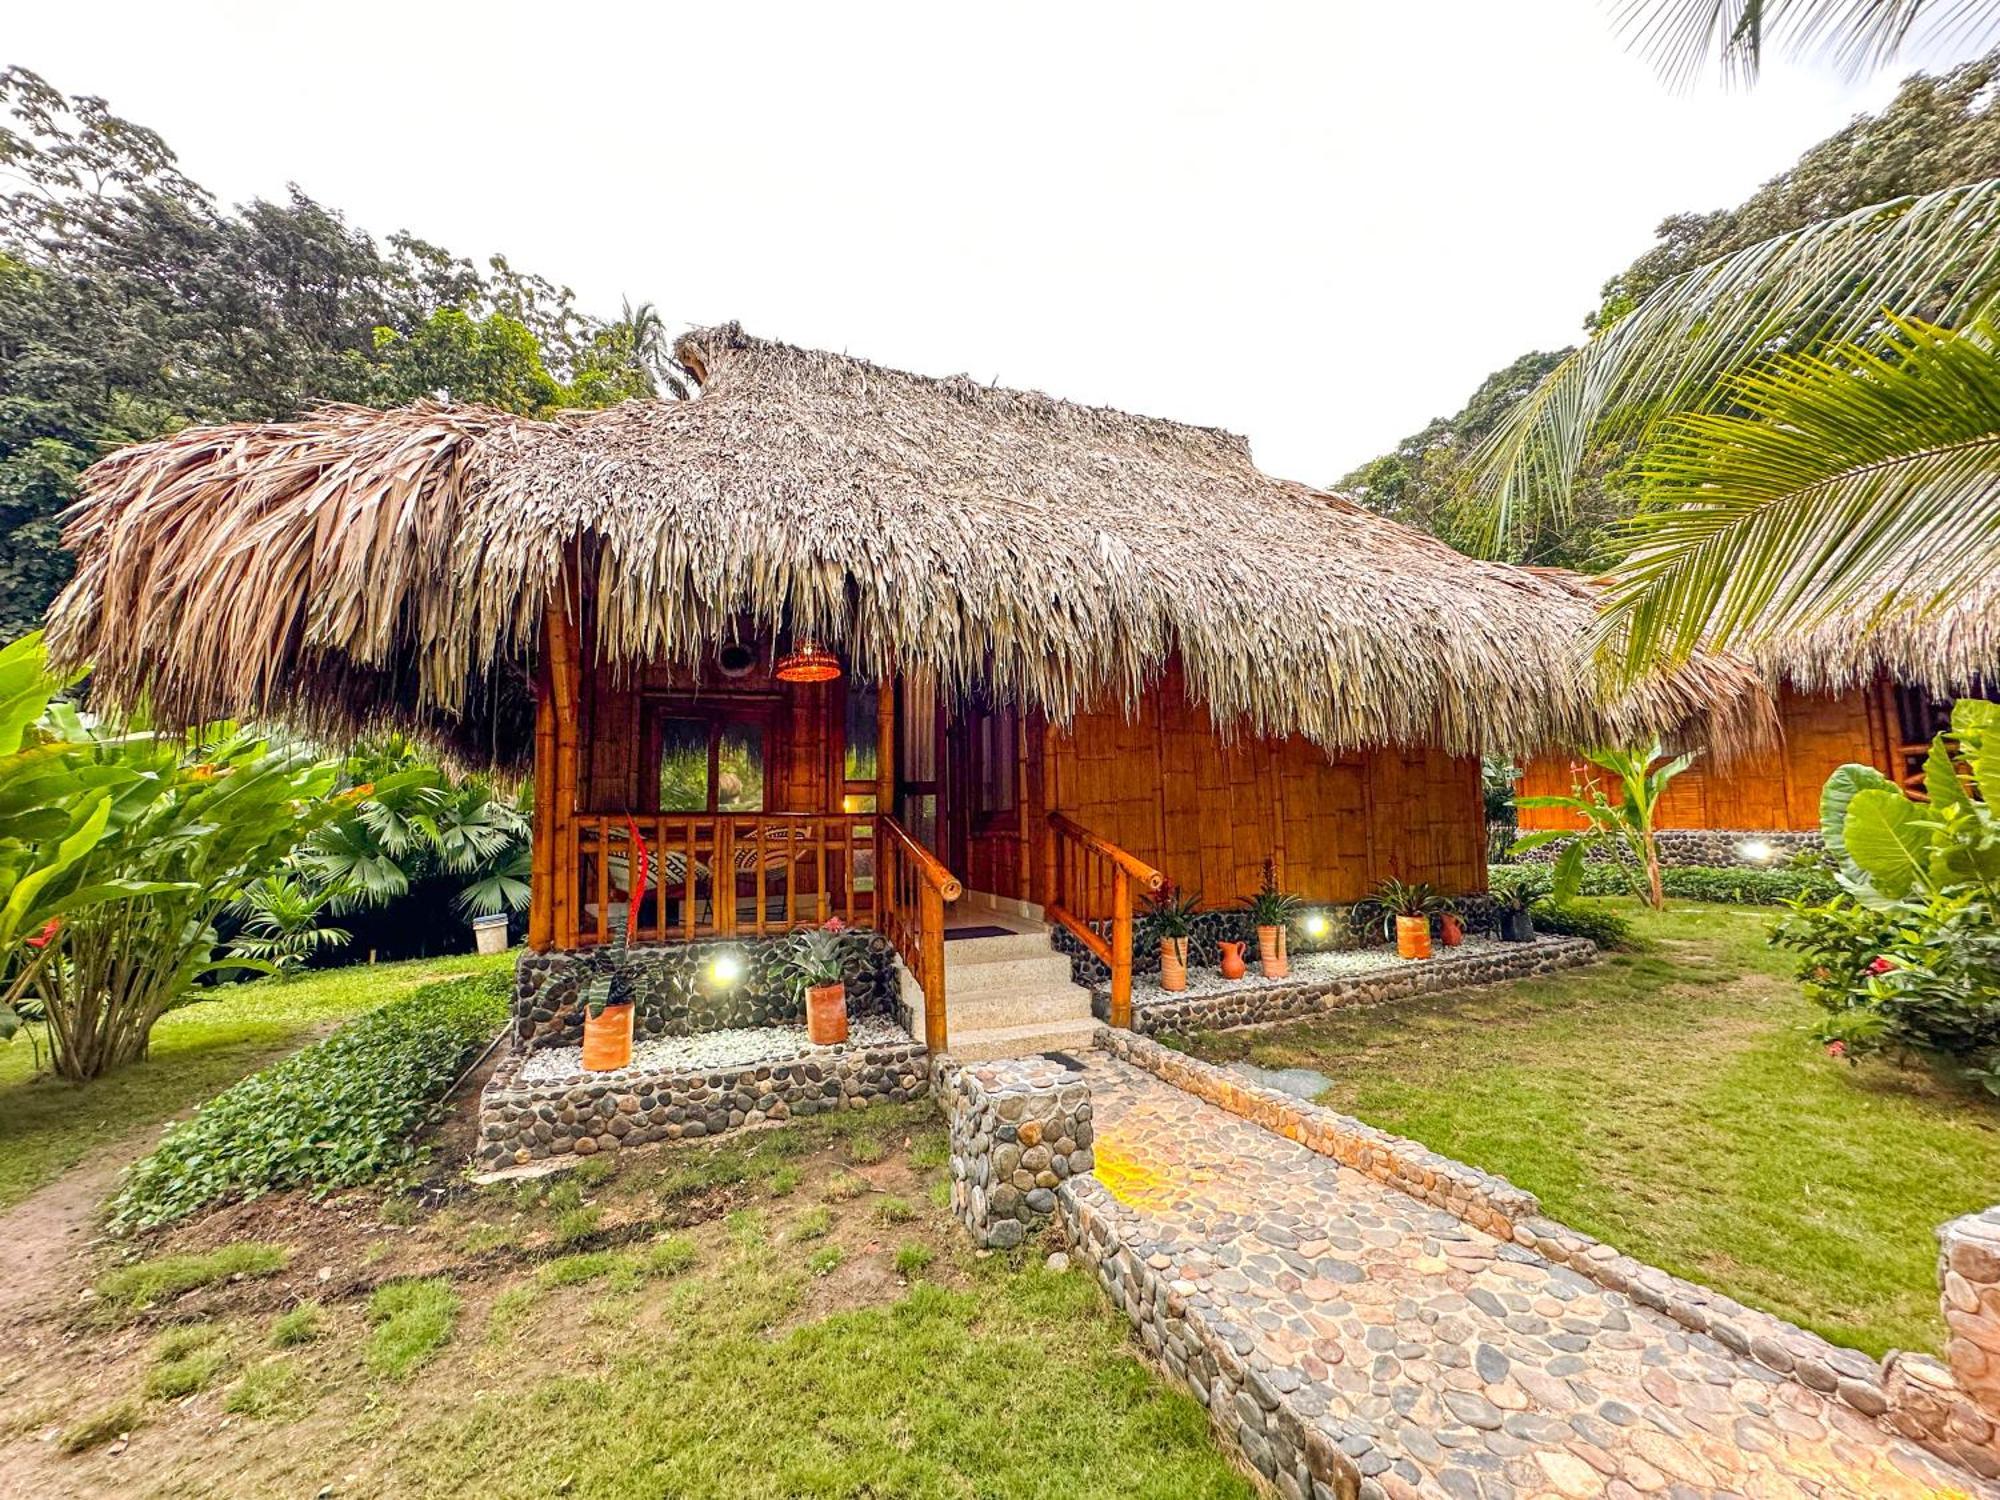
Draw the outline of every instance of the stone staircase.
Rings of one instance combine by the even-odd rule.
[[[1048,927],[1035,908],[970,892],[947,909],[945,955],[948,1051],[961,1061],[980,1061],[1091,1047],[1096,1025],[1089,991],[1073,982],[1070,958],[1053,947]],[[925,1042],[923,996],[906,970],[900,978],[915,1040]],[[1003,928],[999,935],[952,936],[973,928]]]

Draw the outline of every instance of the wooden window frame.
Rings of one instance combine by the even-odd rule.
[[[641,812],[671,816],[750,816],[771,811],[773,802],[783,802],[776,774],[785,754],[783,701],[777,692],[694,698],[646,694],[641,704]],[[669,811],[659,807],[659,762],[664,749],[663,721],[674,719],[704,722],[708,730],[707,807]],[[761,736],[764,772],[760,808],[734,809],[725,814],[719,807],[719,772],[720,742],[726,730],[753,726]]]

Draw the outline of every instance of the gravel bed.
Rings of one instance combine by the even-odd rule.
[[[704,1071],[752,1066],[827,1053],[833,1049],[811,1044],[805,1026],[775,1026],[722,1030],[636,1041],[630,1069],[652,1072]],[[537,1049],[523,1062],[518,1078],[521,1084],[547,1082],[584,1073],[580,1046],[569,1045]],[[911,1035],[889,1018],[874,1016],[850,1018],[847,1045],[865,1047],[911,1045]]]
[[[1131,995],[1135,1004],[1305,984],[1388,971],[1420,963],[1439,963],[1454,959],[1530,950],[1535,944],[1512,943],[1468,935],[1458,947],[1447,949],[1434,937],[1432,960],[1404,960],[1389,946],[1291,956],[1289,976],[1280,980],[1263,977],[1253,950],[1245,954],[1249,972],[1242,980],[1228,980],[1213,967],[1190,968],[1185,990],[1171,993],[1160,988],[1157,975],[1133,974]]]

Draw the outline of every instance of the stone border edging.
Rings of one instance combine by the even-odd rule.
[[[1250,1081],[1133,1033],[1100,1027],[1098,1046],[1167,1083],[1417,1199],[1445,1210],[1481,1230],[1566,1267],[1781,1375],[1794,1379],[1985,1478],[2000,1478],[2000,1433],[1948,1367],[1929,1357],[1893,1351],[1883,1362],[1636,1259],[1542,1214],[1536,1196],[1501,1178],[1332,1110]],[[1956,1288],[1949,1272],[1970,1259],[1960,1245],[1972,1216],[1944,1227],[1946,1308],[1981,1298],[1960,1272]],[[1991,1228],[1979,1227],[1994,1240],[1993,1270],[2000,1279],[2000,1209]],[[1988,1298],[1997,1318],[1991,1342],[2000,1343],[2000,1288]],[[1955,1333],[1966,1331],[1947,1311]]]
[[[1506,952],[1487,951],[1459,956],[1446,953],[1425,961],[1403,962],[1374,971],[1271,984],[1243,981],[1228,990],[1165,1000],[1149,999],[1133,1006],[1133,1029],[1144,1034],[1187,1029],[1220,1030],[1300,1019],[1349,1006],[1385,1003],[1467,986],[1530,978],[1597,962],[1601,956],[1596,944],[1585,938],[1549,936]],[[1108,1018],[1109,990],[1101,986],[1093,992],[1093,1007],[1100,1020]]]

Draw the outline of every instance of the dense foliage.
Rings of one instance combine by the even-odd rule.
[[[1627,949],[1636,946],[1635,929],[1630,921],[1613,909],[1598,902],[1579,898],[1560,899],[1543,897],[1534,901],[1529,908],[1538,930],[1560,935],[1586,938],[1605,949]]]
[[[645,305],[607,323],[580,314],[569,291],[493,256],[482,267],[404,232],[382,244],[294,188],[285,200],[224,209],[182,172],[159,134],[115,115],[101,98],[65,95],[18,66],[0,73],[0,504],[0,640],[32,628],[68,572],[54,517],[74,495],[76,474],[110,448],[197,421],[282,418],[327,399],[390,405],[441,392],[522,412],[607,404],[678,383],[657,313]]]
[[[1785,866],[1770,868],[1687,866],[1665,866],[1661,871],[1664,893],[1673,899],[1730,904],[1778,905],[1794,899],[1822,899],[1835,889],[1830,866],[1810,855]],[[1629,875],[1604,863],[1586,863],[1581,873],[1577,894],[1592,896],[1623,894],[1629,890]],[[1553,875],[1550,866],[1531,864],[1489,866],[1489,877],[1496,882],[1522,883],[1536,898],[1550,893]]]
[[[1915,75],[1881,113],[1862,117],[1815,146],[1735,209],[1674,215],[1660,224],[1657,243],[1607,282],[1584,327],[1593,336],[1610,327],[1674,277],[1780,234],[1892,198],[2000,176],[2000,111],[1993,106],[2000,51],[1939,76]],[[1634,447],[1629,441],[1605,441],[1583,455],[1563,511],[1522,509],[1502,535],[1493,535],[1489,510],[1469,493],[1473,453],[1524,395],[1570,351],[1527,353],[1486,380],[1457,414],[1433,422],[1338,481],[1338,486],[1378,510],[1431,531],[1461,549],[1528,562],[1601,570],[1617,560],[1629,544],[1616,527],[1642,504]],[[1898,310],[1919,317],[1932,310],[1921,301]]]
[[[150,734],[142,722],[108,733],[53,696],[60,684],[45,672],[39,636],[29,636],[0,651],[0,758],[0,964],[5,980],[3,1019],[10,1027],[29,1003],[43,1020],[57,1073],[79,1082],[144,1056],[154,1023],[219,967],[262,967],[247,959],[217,960],[217,918],[253,883],[282,861],[329,810],[334,767],[305,750],[223,723],[179,736]]]
[[[201,1108],[194,1118],[170,1131],[155,1151],[134,1166],[111,1204],[110,1223],[120,1231],[142,1230],[171,1222],[219,1202],[287,1187],[327,1189],[361,1183],[415,1159],[419,1151],[413,1132],[434,1115],[447,1088],[506,1018],[508,983],[502,976],[434,983],[357,1018],[325,1040],[241,1082]]]
[[[2000,1094],[2000,819],[1988,805],[1987,791],[2000,785],[2000,704],[1968,699],[1955,705],[1950,732],[1932,743],[1926,768],[1927,801],[1917,801],[1870,766],[1844,765],[1828,782],[1822,797],[1822,835],[1839,868],[1839,891],[1823,901],[1797,900],[1774,934],[1774,942],[1801,955],[1797,974],[1825,1015],[1818,1033],[1835,1053],[1852,1057],[1879,1049],[1919,1052],[1954,1064]]]

